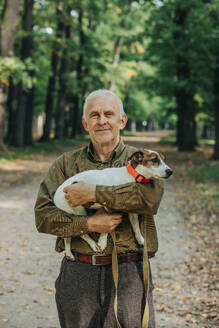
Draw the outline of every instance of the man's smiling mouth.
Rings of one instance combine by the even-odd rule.
[[[111,129],[97,129],[99,130],[95,130],[95,132],[102,132],[107,131],[111,131]]]

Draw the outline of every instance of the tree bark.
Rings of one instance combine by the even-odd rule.
[[[6,142],[8,144],[12,144],[13,137],[14,133],[13,133],[16,127],[16,122],[15,118],[16,114],[16,107],[17,101],[16,103],[17,95],[17,89],[14,85],[12,79],[10,79],[9,86],[7,101],[7,106],[8,120],[8,124]]]
[[[195,137],[195,132],[194,130],[195,126],[194,121],[195,117],[195,113],[193,97],[193,90],[187,87],[190,80],[190,70],[188,61],[186,57],[186,49],[185,49],[185,54],[182,54],[182,50],[181,48],[176,57],[176,72],[178,84],[176,87],[176,99],[178,116],[177,129],[177,142],[179,151],[194,151],[196,142]],[[187,44],[184,33],[185,27],[185,22],[189,12],[189,8],[180,8],[180,7],[176,9],[174,20],[175,24],[179,27],[177,32],[174,32],[173,36],[175,40],[176,47],[181,44]]]
[[[218,61],[215,69],[214,72],[214,101],[215,119],[215,140],[214,153],[213,158],[217,160],[219,160],[219,92],[219,63]]]
[[[112,66],[114,70],[118,65],[120,57],[122,41],[123,41],[123,37],[122,36],[118,36],[116,39],[115,45],[114,48],[114,53],[113,62]],[[128,8],[127,12],[125,12],[122,21],[121,19],[120,29],[124,29],[126,25],[126,19],[131,10],[131,4]],[[115,88],[115,81],[113,78],[110,83],[110,89],[112,92]]]
[[[33,107],[33,87],[29,90],[25,90],[21,82],[18,86],[19,91],[19,95],[17,108],[16,119],[16,128],[14,132],[15,137],[13,138],[15,146],[21,146],[28,145],[32,144],[32,129]],[[33,30],[33,8],[34,0],[24,0],[24,12],[22,21],[23,25],[23,31],[26,33],[22,40],[21,53],[21,59],[24,61],[26,58],[33,57],[33,38],[32,34]],[[33,71],[29,71],[29,75],[33,78],[34,72]]]
[[[14,37],[18,16],[18,12],[20,0],[9,0],[4,2],[4,9],[2,13],[0,31],[0,57],[9,57],[14,55]],[[0,88],[0,150],[6,150],[6,147],[4,143],[4,136],[5,132],[4,130],[5,116],[5,112],[7,96],[7,87],[1,83]]]
[[[58,66],[59,58],[58,52],[59,48],[57,41],[55,41],[53,46],[51,62],[51,69],[52,73],[49,79],[47,90],[45,109],[46,118],[45,121],[43,132],[42,141],[49,141],[50,139],[53,111],[53,107],[55,96],[55,89],[57,74],[57,70]],[[64,27],[62,20],[62,1],[58,0],[57,7],[56,6],[57,22],[57,34],[56,32],[57,37],[61,37],[63,35],[63,31]]]
[[[57,104],[56,115],[56,117],[55,138],[63,138],[65,135],[65,119],[66,115],[65,114],[67,103],[65,90],[66,90],[67,75],[69,71],[68,58],[69,58],[68,53],[68,45],[67,45],[63,52],[62,57],[59,74],[59,88]],[[68,44],[70,37],[71,31],[71,27],[72,26],[68,25],[65,28],[65,37]]]
[[[119,37],[117,37],[115,44],[114,57],[112,66],[114,70],[118,65],[120,56],[121,49],[122,39],[122,38],[120,35]],[[110,83],[110,89],[112,92],[115,88],[115,81],[113,78]]]
[[[79,126],[79,122],[80,104],[80,94],[82,91],[82,82],[81,84],[82,78],[82,71],[84,59],[84,56],[82,52],[81,52],[78,59],[77,64],[76,72],[77,78],[77,92],[73,95],[72,99],[73,101],[73,105],[71,108],[71,115],[72,121],[71,119],[72,124],[71,137],[73,138],[77,135],[77,131]],[[78,20],[79,24],[79,31],[80,45],[80,49],[84,49],[85,39],[85,35],[83,29],[83,21],[82,23],[83,17],[83,11],[80,7]]]

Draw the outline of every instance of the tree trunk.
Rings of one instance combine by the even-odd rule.
[[[118,36],[115,43],[114,49],[114,53],[113,64],[112,63],[113,70],[117,67],[119,62],[121,50],[122,40],[123,40],[122,36]],[[121,19],[120,29],[124,29],[126,24],[126,19],[131,10],[132,6],[130,4],[126,13],[125,11],[122,21]],[[110,89],[112,92],[115,88],[115,82],[114,78],[113,78],[110,83]]]
[[[74,138],[76,137],[77,131],[77,127],[79,119],[79,99],[78,95],[76,95],[71,99],[73,100],[73,104],[74,104],[71,109],[71,120],[72,124],[71,137]]]
[[[28,93],[26,107],[26,115],[25,119],[26,125],[24,137],[25,143],[25,145],[32,145],[33,141],[33,130],[32,132],[33,124],[33,116],[34,102],[33,104],[34,98],[34,93],[35,89],[34,88],[30,88],[32,89],[28,91]]]
[[[178,126],[177,132],[178,138],[177,142],[179,151],[194,151],[195,142],[194,137],[194,110],[192,106],[193,104],[193,96],[191,95],[184,91],[186,90],[180,89],[176,97],[177,108],[178,112],[178,123],[177,128]]]
[[[214,98],[215,120],[215,140],[214,153],[213,158],[217,160],[219,160],[219,92],[218,94],[219,88],[219,61],[214,71],[214,94],[215,100]]]
[[[9,57],[14,55],[14,37],[18,16],[18,12],[20,0],[5,0],[4,2],[1,20],[0,33],[0,57]],[[7,94],[7,89],[5,85],[1,84],[0,87],[0,150],[4,150],[7,148],[4,144],[4,129],[5,113]]]
[[[19,91],[19,95],[17,109],[16,122],[15,137],[13,138],[15,146],[21,146],[28,145],[32,144],[32,129],[33,107],[33,87],[29,90],[24,90],[22,83],[19,83],[18,87]],[[33,8],[34,0],[24,0],[24,12],[22,21],[23,25],[22,27],[25,34],[22,40],[21,53],[21,59],[24,61],[26,58],[33,57],[33,39],[32,35],[33,29]],[[34,72],[33,71],[29,71],[29,75],[33,78]]]
[[[14,85],[12,79],[10,79],[9,86],[7,101],[7,106],[8,120],[8,124],[6,142],[8,144],[12,144],[13,134],[14,129],[15,131],[16,123],[15,117],[16,115],[16,106],[17,92],[16,94],[17,89]]]
[[[65,91],[67,87],[66,85],[67,79],[67,73],[69,72],[68,57],[69,59],[67,45],[63,52],[62,57],[59,74],[59,88],[57,104],[56,115],[56,117],[55,138],[63,138],[65,134],[65,113],[67,104],[66,103],[66,93]],[[68,42],[70,38],[71,26],[69,25],[65,27],[65,37],[68,44]]]
[[[71,137],[74,138],[77,134],[78,127],[81,125],[79,125],[80,103],[80,95],[82,91],[82,71],[84,59],[84,57],[83,53],[80,53],[77,63],[76,73],[77,75],[77,92],[72,96],[73,102],[71,103],[75,104],[71,107],[71,120],[72,124]],[[82,23],[83,17],[83,11],[80,7],[78,20],[79,24],[79,29],[80,45],[80,49],[84,49],[85,39],[85,35],[83,29],[83,21]]]
[[[176,99],[178,115],[177,132],[177,142],[179,151],[193,151],[195,148],[195,132],[194,130],[195,126],[194,122],[195,116],[193,96],[192,89],[188,88],[188,84],[190,80],[190,70],[188,61],[186,57],[186,48],[185,51],[185,55],[182,54],[182,49],[179,49],[176,58],[176,73],[177,77],[178,85],[176,85]],[[176,47],[181,44],[187,44],[184,39],[185,37],[185,22],[189,12],[189,8],[182,8],[178,7],[175,12],[174,21],[178,28],[178,31],[174,32],[173,37],[175,41]]]
[[[115,44],[115,48],[114,55],[113,63],[112,65],[114,70],[118,65],[118,64],[120,56],[122,40],[122,37],[120,36],[118,37],[117,38]],[[110,83],[110,89],[112,92],[115,88],[115,81],[113,78]]]
[[[4,143],[4,126],[5,112],[6,96],[6,92],[4,87],[2,86],[0,86],[0,151],[6,151],[6,147]]]
[[[55,89],[57,74],[57,70],[58,66],[59,58],[58,52],[59,48],[57,41],[55,41],[53,47],[51,63],[51,69],[52,73],[49,79],[47,90],[45,109],[45,111],[46,117],[44,126],[43,135],[41,139],[43,141],[49,141],[50,139],[53,111],[53,107],[55,96]],[[58,0],[57,9],[56,7],[57,21],[57,38],[62,37],[63,33],[64,26],[62,20],[62,1]]]

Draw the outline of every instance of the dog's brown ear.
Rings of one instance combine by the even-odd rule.
[[[159,152],[159,155],[164,162],[166,158],[166,156],[165,155]]]
[[[142,162],[144,155],[145,154],[141,151],[138,151],[133,154],[132,155],[130,158],[130,160],[135,162],[136,164],[140,164],[138,163]]]

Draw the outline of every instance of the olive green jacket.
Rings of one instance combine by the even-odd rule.
[[[95,154],[91,143],[87,146],[75,151],[67,152],[57,158],[50,168],[45,178],[41,184],[35,206],[35,211],[36,227],[39,232],[51,234],[58,236],[55,249],[59,252],[64,251],[64,245],[63,238],[72,236],[72,250],[84,254],[92,254],[93,252],[85,241],[80,236],[87,233],[87,222],[88,216],[78,216],[66,213],[56,207],[53,202],[53,197],[56,190],[65,180],[74,175],[85,170],[100,169],[111,167],[120,167],[126,165],[129,158],[137,149],[127,145],[125,145],[121,140],[119,144],[107,160],[103,162],[99,160]],[[154,179],[149,183],[143,184],[135,183],[127,183],[123,185],[115,186],[102,186],[97,183],[96,190],[96,198],[97,202],[105,206],[111,211],[124,213],[122,222],[116,229],[116,238],[117,252],[121,253],[133,251],[142,251],[142,247],[139,246],[135,239],[128,217],[127,213],[138,213],[139,217],[142,234],[145,235],[146,228],[148,251],[157,252],[158,245],[156,229],[153,217],[157,212],[163,192],[163,188],[161,184],[158,180]],[[106,255],[112,253],[113,244],[110,234],[108,238],[107,246],[105,250]],[[98,240],[98,233],[89,233],[94,240]],[[89,205],[88,207],[88,214],[89,216]]]

